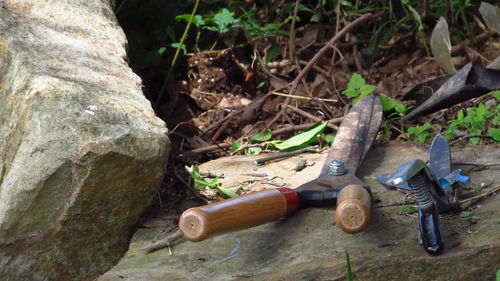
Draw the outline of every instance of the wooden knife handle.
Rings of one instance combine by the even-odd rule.
[[[350,233],[355,233],[363,230],[368,225],[370,218],[370,204],[371,198],[368,191],[360,185],[349,185],[341,189],[338,196],[335,217],[336,224],[345,232]]]
[[[283,188],[262,191],[222,201],[214,204],[188,209],[181,216],[179,222],[180,229],[186,239],[195,242],[204,240],[212,236],[225,233],[256,226],[277,220],[295,211],[298,206],[298,195],[291,189]]]

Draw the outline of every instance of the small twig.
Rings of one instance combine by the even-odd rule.
[[[317,122],[322,122],[323,120],[313,115],[295,107],[288,105],[286,105],[286,107],[299,114],[307,118]],[[332,129],[334,130],[338,130],[339,128],[339,127],[330,123],[328,123],[327,126]]]
[[[457,143],[466,139],[473,138],[487,138],[492,139],[492,136],[488,135],[467,135],[460,137],[461,138],[449,142],[449,146],[450,145]]]
[[[299,4],[300,0],[296,0],[294,10],[291,24],[290,28],[289,45],[289,55],[290,61],[294,61],[295,57],[296,59],[295,46],[295,27],[297,15],[298,14]]]
[[[308,63],[291,83],[292,89],[296,88],[300,80],[302,80],[311,68],[316,64],[320,57],[324,55],[335,43],[352,29],[357,26],[373,17],[374,16],[370,13],[364,15],[352,22],[348,24],[320,49]]]
[[[321,151],[321,150],[314,149],[310,148],[306,148],[302,149],[290,152],[281,152],[272,154],[272,155],[260,158],[254,161],[256,165],[260,165],[270,161],[286,158],[294,156],[303,153],[317,153]]]
[[[324,55],[335,43],[352,29],[357,26],[366,21],[374,17],[378,17],[380,15],[378,14],[374,16],[370,13],[364,15],[352,22],[348,24],[329,41],[322,47],[306,65],[300,72],[297,76],[290,84],[289,92],[292,96],[295,92],[299,83],[305,76],[312,67],[316,64],[320,57]],[[278,121],[285,112],[287,108],[286,105],[289,105],[291,98],[287,97],[283,103],[285,105],[278,113],[266,126],[268,128],[277,121]]]
[[[183,237],[182,232],[179,230],[177,231],[171,235],[170,235],[164,239],[151,244],[140,249],[148,253],[167,247],[171,246],[172,242],[182,237]]]
[[[203,133],[206,133],[215,128],[221,125],[222,123],[238,114],[242,113],[245,110],[241,109],[240,110],[234,111],[212,125],[203,131]]]
[[[313,97],[309,97],[303,96],[293,95],[277,92],[272,92],[273,95],[288,97],[293,98],[300,99],[313,100],[317,100],[329,102],[336,102],[339,100],[331,99],[317,98]]]
[[[190,150],[183,153],[182,152],[182,156],[187,157],[189,157],[198,154],[212,152],[218,150],[223,150],[228,148],[232,146],[231,145],[227,143],[221,143],[219,144],[211,145]]]
[[[232,118],[229,118],[218,128],[214,134],[211,139],[211,142],[215,143],[223,132],[226,130],[230,123],[231,119]]]
[[[482,194],[473,197],[458,201],[459,204],[462,204],[471,201],[478,201],[485,198],[489,196],[489,195],[496,194],[496,192],[500,190],[500,186],[496,186],[491,190]]]
[[[500,163],[482,163],[464,162],[452,162],[453,165],[463,165],[480,166],[488,167],[493,166],[499,166],[500,164]]]

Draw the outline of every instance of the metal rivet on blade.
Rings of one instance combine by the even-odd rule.
[[[329,167],[328,175],[335,176],[343,175],[343,174],[347,173],[347,170],[345,169],[344,162],[341,160],[335,159],[330,162]]]

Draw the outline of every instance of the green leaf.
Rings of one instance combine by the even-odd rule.
[[[399,104],[399,103],[395,105],[395,108],[396,112],[400,113],[401,114],[405,114],[408,109],[404,104]]]
[[[357,97],[352,100],[353,101],[353,105],[354,105],[362,99],[368,95],[370,94],[368,93],[363,93],[361,94]]]
[[[310,22],[317,23],[320,21],[320,14],[315,14],[311,16],[310,21]]]
[[[272,131],[268,129],[269,130],[265,133],[257,133],[251,136],[250,137],[251,140],[258,142],[262,142],[270,140],[272,137]]]
[[[186,45],[184,44],[180,45],[181,44],[179,43],[171,43],[170,46],[174,48],[179,48],[179,45],[182,50],[183,50],[183,54],[186,54],[187,52]]]
[[[349,281],[353,281],[353,277],[351,265],[349,255],[346,250],[345,252],[346,262],[347,276],[347,280]]]
[[[231,146],[231,152],[235,152],[237,150],[241,147],[241,142],[237,141],[235,141]]]
[[[402,205],[404,206],[400,206],[400,207],[396,212],[397,215],[402,215],[406,214],[411,213],[417,210],[418,209],[414,207],[409,205]]]
[[[162,47],[158,49],[158,53],[159,55],[163,55],[165,53],[166,49],[165,47]]]
[[[500,141],[500,129],[498,128],[491,128],[489,129],[488,130],[488,134],[493,137],[494,140],[496,141]]]
[[[254,154],[259,154],[262,150],[262,148],[257,146],[253,147],[249,147],[245,149],[245,154],[249,155]]]
[[[213,16],[213,22],[217,25],[219,33],[224,33],[228,32],[231,27],[235,24],[239,22],[239,19],[234,18],[234,13],[225,8],[222,8],[218,13]]]
[[[217,186],[216,188],[222,196],[226,198],[230,198],[237,197],[237,194],[231,190],[223,187],[221,186]]]
[[[498,91],[493,91],[488,94],[490,94],[494,97],[496,98],[494,99],[500,100],[500,90],[496,90]]]
[[[206,24],[202,16],[200,15],[195,15],[193,18],[192,23],[198,27],[202,26]],[[182,14],[184,15],[180,15],[176,16],[176,20],[179,21],[183,21],[188,22],[191,16],[190,14]]]
[[[277,58],[281,53],[281,48],[277,47],[273,47],[269,52],[267,56],[266,57],[266,61],[267,63]]]
[[[192,169],[191,177],[193,180],[193,187],[196,189],[204,188],[207,187],[212,188],[216,188],[218,185],[218,178],[214,178],[213,180],[209,182],[204,179],[203,178],[200,174],[197,166],[193,166],[193,171]]]
[[[351,90],[352,89],[359,89],[364,85],[367,83],[365,81],[360,74],[356,73],[354,73],[348,83],[347,89]]]
[[[376,88],[376,86],[374,85],[370,85],[369,84],[361,86],[360,91],[361,95],[364,96],[365,96],[372,93]]]
[[[277,149],[290,151],[299,149],[305,147],[310,144],[317,140],[317,136],[321,134],[327,125],[327,122],[318,122],[301,133],[290,138],[280,143],[274,145]]]
[[[335,137],[335,134],[325,134],[321,137],[323,137],[323,139],[328,146],[332,143]]]
[[[460,211],[459,217],[463,218],[467,218],[472,216],[473,213],[470,211],[462,211],[461,213]]]
[[[382,105],[383,112],[384,111],[390,111],[395,108],[396,104],[397,106],[397,101],[394,99],[388,97],[384,95],[380,95],[379,98]]]
[[[356,89],[347,89],[343,91],[343,94],[350,97],[357,97],[359,95],[359,91]]]

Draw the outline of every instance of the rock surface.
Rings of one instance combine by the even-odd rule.
[[[81,280],[92,277],[109,269],[125,252],[134,228],[145,208],[149,206],[164,175],[164,167],[170,147],[164,123],[155,116],[150,104],[141,93],[141,81],[130,69],[125,61],[125,49],[126,39],[114,16],[111,1],[61,1],[3,0],[0,6],[0,280]]]
[[[403,162],[417,158],[426,160],[428,156],[425,147],[410,145],[375,146],[369,153],[358,174],[373,189],[375,202],[370,225],[363,232],[353,235],[344,233],[335,226],[332,218],[333,208],[319,209],[305,209],[284,220],[194,243],[180,240],[171,248],[172,256],[166,248],[147,255],[139,249],[166,235],[161,229],[140,229],[134,236],[128,252],[118,265],[98,279],[99,281],[124,280],[144,281],[157,280],[346,280],[346,267],[345,250],[349,253],[355,280],[493,280],[500,261],[500,239],[499,222],[500,202],[499,197],[490,197],[472,205],[473,210],[470,216],[460,215],[460,212],[440,215],[441,228],[444,233],[446,246],[442,254],[435,257],[428,255],[418,243],[419,232],[416,214],[397,215],[401,205],[411,205],[414,201],[402,191],[388,190],[378,184],[374,177],[377,173],[392,172]],[[223,186],[234,188],[262,188],[263,183],[241,185],[246,181],[256,181],[248,173],[266,173],[268,178],[293,187],[310,180],[318,175],[326,155],[322,154],[307,154],[272,163],[262,167],[256,167],[253,160],[263,156],[238,156],[219,159],[200,165],[200,171],[216,170],[224,173]],[[498,160],[500,155],[499,146],[453,148],[452,155],[455,168],[462,168],[465,174],[470,175],[472,182],[461,189],[464,195],[473,196],[498,186],[499,180]],[[298,172],[291,171],[301,159],[315,161],[315,165]]]

